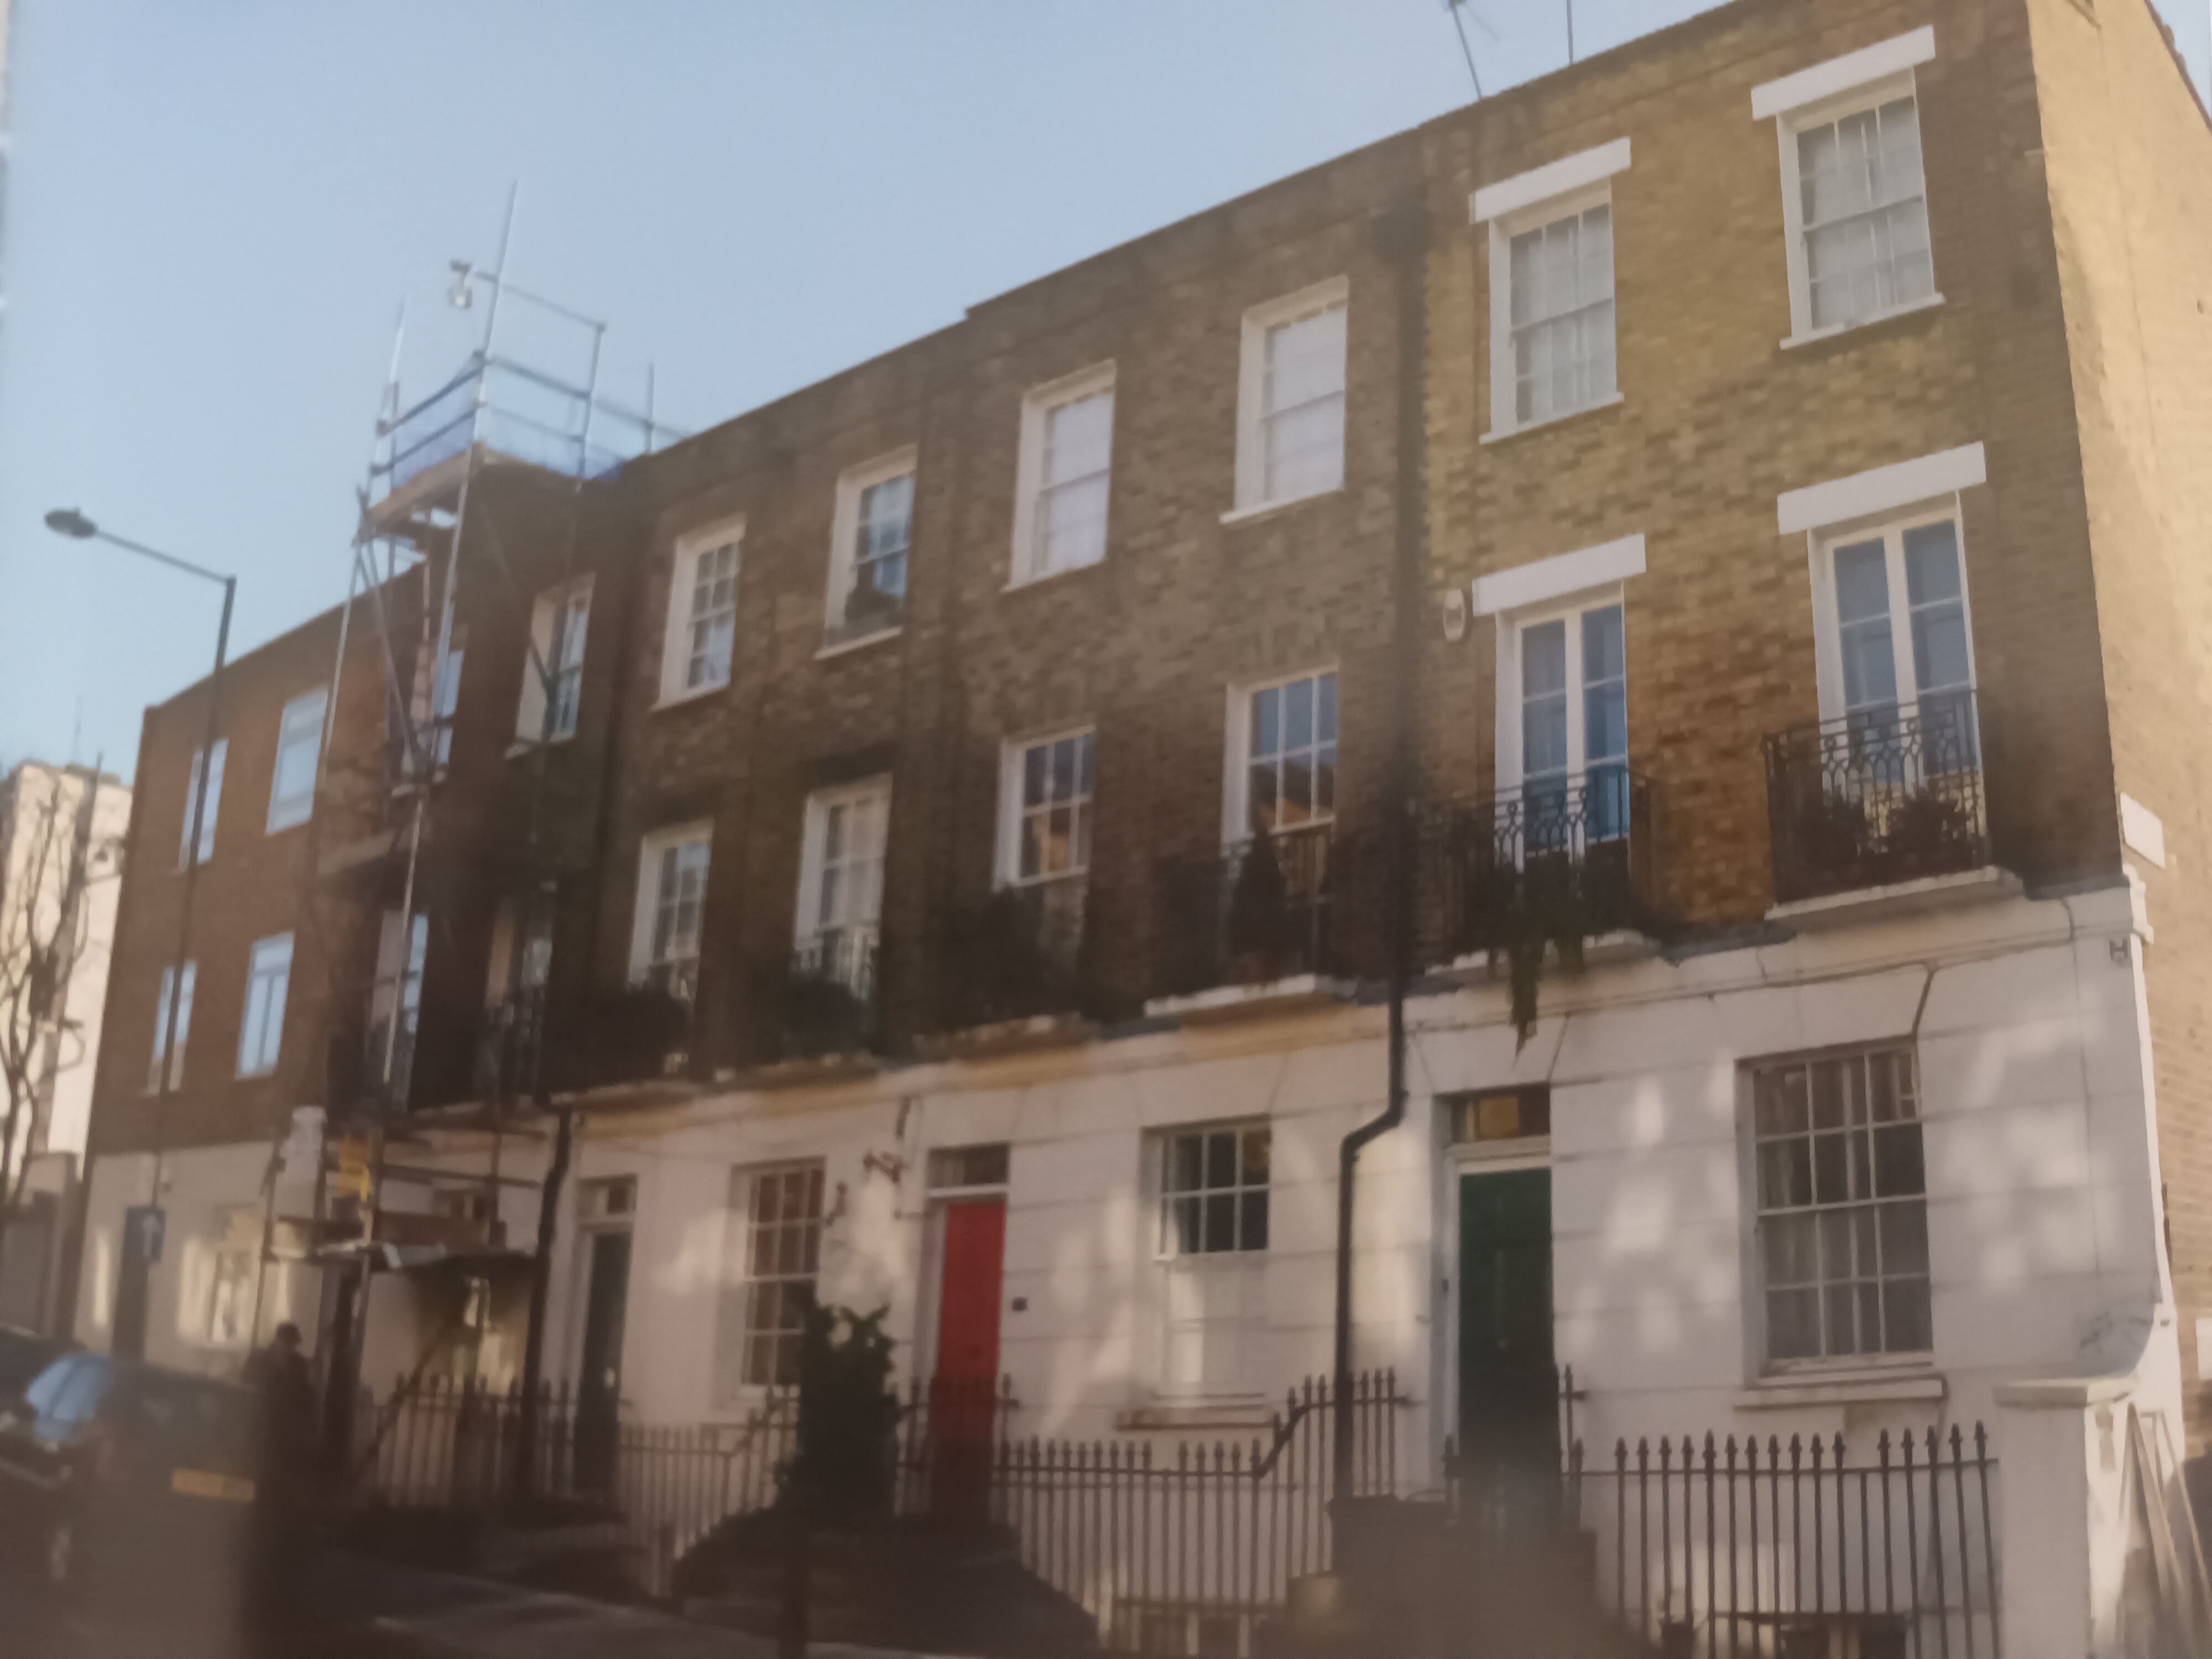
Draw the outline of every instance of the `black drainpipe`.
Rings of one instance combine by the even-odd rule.
[[[1413,951],[1413,819],[1418,761],[1416,723],[1419,693],[1419,635],[1425,575],[1425,289],[1429,224],[1425,204],[1417,198],[1389,209],[1374,222],[1375,242],[1396,276],[1398,399],[1396,416],[1396,541],[1392,586],[1390,732],[1383,791],[1389,1012],[1387,1105],[1381,1115],[1347,1134],[1340,1143],[1336,1247],[1333,1383],[1332,1496],[1339,1503],[1353,1496],[1354,1413],[1352,1328],[1352,1231],[1356,1167],[1361,1149],[1403,1121],[1406,1103],[1405,1005],[1411,978]]]

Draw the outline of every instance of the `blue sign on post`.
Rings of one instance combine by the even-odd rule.
[[[140,1260],[149,1264],[160,1262],[161,1257],[166,1230],[166,1212],[159,1206],[135,1206],[126,1210],[125,1233],[127,1249]]]

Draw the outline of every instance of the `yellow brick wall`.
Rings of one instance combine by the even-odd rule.
[[[2117,786],[2163,820],[2166,868],[2130,851],[2126,857],[2145,879],[2156,940],[2146,954],[2161,1153],[2186,1374],[2197,1376],[2195,1318],[2212,1310],[2212,1044],[2206,1028],[2212,991],[2212,131],[2145,0],[2030,0],[2048,188],[2079,423]],[[2191,1390],[2193,1449],[2204,1438],[2204,1391]]]

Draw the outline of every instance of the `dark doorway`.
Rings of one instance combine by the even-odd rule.
[[[127,1232],[118,1268],[111,1350],[116,1357],[136,1360],[144,1357],[148,1318],[149,1281],[151,1264]]]
[[[1463,1175],[1459,1183],[1460,1295],[1458,1438],[1462,1478],[1470,1496],[1492,1509],[1498,1523],[1512,1527],[1546,1519],[1557,1509],[1560,1453],[1558,1388],[1553,1344],[1551,1192],[1549,1169]]]
[[[1002,1200],[951,1204],[945,1209],[944,1261],[931,1419],[936,1478],[933,1488],[933,1505],[940,1515],[981,1520],[988,1512],[999,1369],[1006,1207]]]
[[[588,1283],[576,1413],[574,1463],[576,1485],[580,1492],[609,1496],[614,1490],[618,1451],[622,1356],[631,1250],[629,1231],[596,1232],[589,1236]]]

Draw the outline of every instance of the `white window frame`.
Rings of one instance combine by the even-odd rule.
[[[1798,134],[1907,95],[1914,99],[1917,113],[1924,118],[1925,106],[1918,93],[1914,67],[1936,57],[1933,27],[1923,27],[1753,88],[1752,98],[1754,119],[1775,118],[1779,154],[1792,330],[1784,347],[1804,344],[1944,303],[1933,269],[1933,216],[1928,204],[1925,121],[1922,119],[1922,199],[1929,221],[1931,290],[1929,295],[1864,318],[1816,329],[1812,325],[1811,301],[1798,155]]]
[[[1488,226],[1490,314],[1491,419],[1486,441],[1620,403],[1618,285],[1619,228],[1617,216],[1613,220],[1614,276],[1612,296],[1615,309],[1615,389],[1611,394],[1559,413],[1522,423],[1517,417],[1517,379],[1512,324],[1511,242],[1515,237],[1612,203],[1612,178],[1631,166],[1632,145],[1626,137],[1476,191],[1470,204],[1474,222]]]
[[[328,687],[318,687],[293,698],[285,704],[280,718],[265,832],[274,834],[307,822],[312,816],[319,774],[319,763],[328,708]],[[305,787],[285,793],[287,757],[305,750],[308,757]]]
[[[705,932],[705,909],[712,879],[712,821],[697,821],[659,829],[644,836],[641,842],[634,914],[629,979],[634,986],[647,985],[662,971],[673,984],[681,987],[687,979],[694,987]],[[707,849],[707,868],[700,895],[701,921],[698,939],[690,955],[656,956],[654,949],[659,912],[659,877],[666,854],[694,845]],[[672,994],[685,994],[680,988]]]
[[[295,951],[294,935],[289,932],[258,939],[251,947],[240,1023],[237,1075],[243,1079],[272,1074],[281,1059],[283,1024]],[[281,963],[264,962],[264,958],[276,958],[281,951]]]
[[[1934,1363],[1935,1313],[1931,1288],[1928,1310],[1929,1346],[1776,1357],[1770,1307],[1768,1226],[1774,1219],[1837,1210],[1879,1212],[1884,1206],[1918,1205],[1927,1257],[1919,1273],[1824,1273],[1812,1279],[1792,1281],[1787,1288],[1816,1288],[1824,1293],[1836,1281],[1864,1283],[1872,1276],[1884,1284],[1920,1277],[1933,1287],[1935,1239],[1927,1224],[1933,1201],[1925,1132],[1929,1117],[1916,1045],[1905,1037],[1810,1053],[1759,1057],[1739,1066],[1739,1130],[1747,1226],[1743,1237],[1748,1345],[1759,1373],[1771,1377],[1875,1370],[1924,1369]],[[1820,1200],[1816,1186],[1808,1188],[1806,1203],[1770,1206],[1764,1185],[1763,1150],[1771,1141],[1812,1140],[1825,1133],[1882,1133],[1883,1124],[1852,1125],[1846,1109],[1845,1127],[1825,1131],[1814,1127],[1808,1110],[1808,1131],[1764,1133],[1758,1121],[1759,1074],[1851,1060],[1863,1068],[1873,1055],[1902,1055],[1909,1074],[1912,1115],[1887,1121],[1892,1131],[1909,1122],[1918,1141],[1920,1192],[1856,1196],[1832,1202]],[[1855,1167],[1847,1152],[1839,1163],[1847,1172]],[[1868,1169],[1880,1164],[1869,1143]],[[1827,1334],[1824,1316],[1819,1322],[1824,1351]],[[1818,1164],[1817,1155],[1808,1148],[1808,1164]],[[1827,1240],[1817,1245],[1825,1256]]]
[[[1009,888],[1042,885],[1088,876],[1091,860],[1085,856],[1066,870],[1025,876],[1021,873],[1022,835],[1028,811],[1024,799],[1026,757],[1031,750],[1072,739],[1091,739],[1091,788],[1068,798],[1079,823],[1088,821],[1089,831],[1079,828],[1074,844],[1087,854],[1095,831],[1097,742],[1096,724],[1086,722],[1036,736],[1008,740],[1002,745],[997,860],[998,885]]]
[[[188,775],[188,787],[182,822],[179,828],[179,869],[185,868],[192,828],[192,816],[205,781],[206,801],[202,819],[197,862],[205,863],[211,858],[226,766],[228,738],[221,738],[212,747],[212,765],[208,764],[209,750],[195,750]]]
[[[1024,397],[1021,414],[1010,587],[1088,568],[1104,561],[1111,525],[1113,416],[1119,414],[1115,365],[1109,361],[1033,389]],[[1102,395],[1115,400],[1116,408],[1109,412],[1106,464],[1102,472],[1085,476],[1105,478],[1108,495],[1108,516],[1100,531],[1101,543],[1097,556],[1080,562],[1046,567],[1041,561],[1039,538],[1044,524],[1039,511],[1046,487],[1044,477],[1045,448],[1052,416],[1061,409]]]
[[[530,652],[525,660],[513,752],[520,752],[544,742],[556,743],[572,739],[580,723],[583,671],[588,643],[589,618],[594,581],[589,574],[540,591],[532,605]],[[565,730],[545,731],[549,693],[568,673],[575,674],[577,690],[572,721]],[[573,663],[556,662],[556,648],[568,656],[570,640],[574,639]],[[573,610],[581,617],[571,635],[564,619]]]
[[[161,1069],[165,1056],[169,1065],[168,1087],[173,1090],[181,1087],[187,1049],[197,973],[196,960],[184,963],[181,988],[178,994],[174,1044],[170,1043],[168,1030],[171,988],[176,970],[173,963],[161,969],[155,1019],[155,1040],[149,1060],[147,1090],[150,1095],[161,1090]]]
[[[1624,622],[1623,656],[1626,671],[1625,588],[1617,584],[1583,591],[1566,598],[1498,615],[1496,786],[1500,793],[1522,788],[1526,781],[1522,708],[1523,691],[1522,641],[1525,629],[1554,621],[1565,621],[1570,781],[1587,772],[1586,712],[1583,700],[1582,616],[1590,611],[1615,607],[1622,609]]]
[[[1343,690],[1340,666],[1333,661],[1285,674],[1231,685],[1228,689],[1224,723],[1224,771],[1223,845],[1225,851],[1251,839],[1249,772],[1252,757],[1252,700],[1259,692],[1283,688],[1303,680],[1337,678],[1338,766],[1340,770],[1343,740]],[[1326,814],[1317,812],[1303,824],[1270,831],[1272,835],[1296,834],[1334,824],[1337,814],[1333,793],[1332,805]]]
[[[1262,1117],[1163,1126],[1145,1136],[1144,1223],[1148,1231],[1144,1251],[1154,1280],[1155,1386],[1161,1397],[1172,1400],[1240,1399],[1255,1396],[1265,1385],[1265,1348],[1268,1329],[1265,1285],[1277,1227],[1274,1214],[1273,1123]],[[1170,1191],[1169,1161],[1174,1143],[1182,1138],[1228,1133],[1238,1136],[1239,1173],[1236,1186],[1200,1189],[1230,1194],[1239,1212],[1240,1243],[1230,1250],[1184,1253],[1173,1247],[1169,1209],[1178,1195]],[[1218,1328],[1237,1347],[1231,1376],[1194,1380],[1174,1375],[1176,1327],[1194,1324],[1178,1311],[1178,1278],[1206,1280],[1243,1304],[1238,1316],[1224,1319],[1209,1313],[1202,1322],[1210,1334]],[[1241,1241],[1243,1221],[1238,1198],[1254,1189],[1267,1194],[1267,1243],[1245,1249]],[[1268,1137],[1268,1176],[1256,1187],[1242,1180],[1243,1137],[1255,1132]]]
[[[755,1335],[751,1291],[756,1285],[806,1283],[818,1300],[823,1241],[828,1213],[826,1167],[821,1158],[804,1158],[733,1167],[726,1209],[726,1230],[711,1391],[714,1407],[725,1410],[761,1399],[772,1389],[791,1385],[751,1380],[746,1359]],[[765,1224],[786,1232],[794,1225],[813,1229],[813,1267],[793,1272],[779,1271],[757,1274],[752,1253],[756,1233]],[[761,1183],[767,1179],[782,1182],[793,1175],[808,1177],[811,1187],[801,1197],[811,1212],[793,1222],[782,1218],[764,1224],[758,1218]],[[779,1341],[789,1340],[789,1327],[778,1325],[775,1334]],[[800,1261],[805,1261],[803,1233]]]
[[[1920,693],[1911,635],[1911,618],[1902,541],[1908,530],[1948,520],[1953,526],[1959,567],[1960,606],[1966,636],[1970,697],[1978,687],[1964,514],[1955,497],[1906,510],[1876,515],[1807,532],[1815,625],[1816,678],[1822,722],[1846,717],[1840,623],[1833,558],[1837,549],[1881,538],[1884,544],[1898,709],[1906,718],[1916,714]],[[1971,735],[1978,753],[1978,730]],[[1972,717],[1978,729],[1978,708]]]
[[[1223,519],[1229,522],[1299,501],[1334,493],[1343,489],[1344,453],[1349,436],[1349,277],[1337,276],[1246,311],[1242,319],[1233,507]],[[1338,396],[1343,400],[1337,483],[1299,495],[1275,497],[1267,495],[1263,426],[1271,411],[1267,405],[1267,343],[1272,330],[1329,309],[1346,311],[1346,345]]]
[[[685,534],[677,541],[672,556],[669,599],[662,656],[658,708],[689,702],[726,689],[734,675],[736,629],[738,612],[737,586],[743,582],[745,519],[741,515],[720,520]],[[698,619],[696,606],[698,571],[702,560],[726,550],[733,555],[732,594],[728,613],[732,637],[731,659],[720,679],[708,678],[695,685],[690,683],[693,629]]]
[[[811,792],[805,801],[803,848],[794,937],[803,945],[831,931],[820,920],[822,890],[825,865],[828,814],[834,807],[852,805],[874,797],[882,801],[884,828],[881,862],[888,866],[893,781],[890,774],[879,774],[862,781]],[[884,884],[880,870],[866,916],[854,916],[842,924],[842,927],[873,931],[880,925]]]
[[[907,446],[845,471],[837,479],[832,538],[824,599],[824,642],[820,654],[831,654],[897,635],[903,630],[911,600],[915,523],[919,509],[918,447]],[[896,623],[863,635],[845,635],[841,633],[844,609],[855,578],[855,556],[860,502],[866,489],[904,475],[916,475],[916,487],[910,500],[906,558],[908,588]]]

